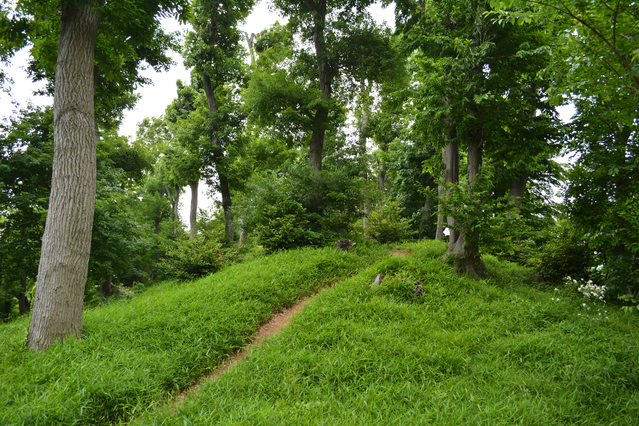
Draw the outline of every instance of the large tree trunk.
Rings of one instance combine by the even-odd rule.
[[[480,257],[479,246],[479,236],[477,230],[470,229],[463,227],[453,249],[450,253],[455,257],[455,270],[470,276],[483,276],[487,271],[485,265]],[[474,183],[479,173],[482,160],[482,150],[483,140],[471,137],[468,149],[468,165],[467,169],[468,173],[469,191],[473,190]]]
[[[97,1],[88,1],[75,8],[63,8],[55,80],[54,113],[54,152],[50,202],[44,233],[31,321],[26,345],[33,350],[46,350],[55,340],[82,336],[82,321],[83,299],[87,276],[95,201],[96,179],[96,153],[94,119],[94,50],[100,14]]]
[[[196,235],[197,212],[198,204],[198,188],[199,184],[197,180],[189,182],[191,189],[191,196],[190,219],[190,239],[194,239]]]
[[[327,11],[326,6],[326,0],[306,0],[306,4],[309,10],[314,16],[314,25],[312,30],[312,34],[317,61],[319,82],[322,95],[324,101],[329,101],[332,93],[332,73],[326,57],[326,48],[324,32]],[[309,149],[309,164],[314,168],[316,176],[319,177],[322,169],[322,158],[325,135],[325,128],[329,113],[328,108],[323,105],[319,105],[315,114]]]
[[[233,217],[231,212],[232,202],[228,178],[226,174],[226,170],[224,166],[224,154],[217,138],[217,127],[214,122],[211,128],[211,140],[214,147],[216,147],[213,153],[212,158],[214,164],[218,175],[219,183],[219,189],[222,200],[222,205],[225,217],[225,233],[230,241],[234,241]],[[210,114],[217,114],[217,101],[215,97],[215,88],[212,83],[210,76],[203,72],[203,85],[207,99],[208,109]],[[211,35],[211,43],[214,43],[214,37]]]

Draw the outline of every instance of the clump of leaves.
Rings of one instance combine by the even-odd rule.
[[[368,225],[365,231],[365,235],[382,244],[401,241],[409,238],[414,234],[409,220],[401,216],[403,210],[400,206],[398,201],[393,199],[386,199],[369,214],[368,221]]]
[[[166,257],[162,259],[158,267],[165,275],[181,279],[192,279],[216,272],[222,267],[224,260],[221,243],[213,239],[207,238],[206,234],[198,234],[194,239],[181,239],[166,250]]]
[[[542,275],[545,282],[550,285],[557,285],[562,283],[566,277],[571,277],[580,281],[588,282],[592,277],[593,267],[596,266],[596,260],[594,256],[592,248],[590,247],[588,238],[577,231],[574,226],[567,222],[558,222],[559,228],[554,238],[550,240],[539,257],[537,263],[539,273]]]

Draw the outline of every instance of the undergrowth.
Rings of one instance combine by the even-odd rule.
[[[187,398],[177,411],[160,411],[140,418],[138,424],[311,425],[416,425],[420,424],[457,425],[563,425],[636,424],[639,411],[639,322],[636,317],[604,305],[584,304],[582,299],[568,289],[545,290],[535,285],[534,276],[527,269],[489,257],[484,258],[491,277],[478,281],[454,274],[450,266],[440,260],[444,245],[431,242],[407,247],[413,256],[388,258],[322,294],[308,304],[287,329],[258,347],[239,365],[199,389],[196,398]],[[379,273],[385,275],[380,285],[373,284]],[[423,290],[416,294],[419,281]]]
[[[46,353],[32,353],[24,348],[28,317],[0,326],[0,425],[107,424],[126,420],[146,410],[161,406],[169,398],[190,385],[247,342],[261,324],[282,308],[330,283],[355,273],[387,252],[378,248],[359,249],[349,253],[328,249],[306,249],[284,252],[229,267],[213,275],[190,282],[165,282],[129,298],[85,311],[83,339],[53,345]]]

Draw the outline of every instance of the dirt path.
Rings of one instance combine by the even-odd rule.
[[[306,303],[318,294],[316,294],[300,300],[293,305],[273,315],[270,320],[261,326],[256,333],[252,340],[239,351],[231,356],[207,376],[202,378],[194,385],[181,393],[174,399],[169,404],[172,410],[180,406],[182,402],[189,394],[196,393],[201,385],[209,381],[216,379],[248,355],[252,348],[260,344],[267,338],[278,333],[289,324],[294,315],[303,309]],[[324,287],[321,291],[330,287]]]
[[[202,378],[195,384],[178,395],[168,404],[171,411],[178,407],[188,395],[197,393],[201,385],[209,381],[216,379],[247,356],[254,347],[260,344],[267,338],[278,333],[289,324],[295,314],[302,310],[306,303],[314,298],[321,292],[334,286],[334,283],[320,289],[318,293],[300,300],[293,305],[273,315],[271,319],[261,326],[256,333],[251,342],[246,345],[238,352],[231,356],[207,376]],[[403,249],[393,249],[391,252],[393,256],[406,256],[412,254],[410,251]]]

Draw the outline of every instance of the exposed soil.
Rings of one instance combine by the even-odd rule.
[[[202,384],[208,381],[216,379],[248,355],[252,348],[260,344],[267,338],[278,333],[289,324],[293,316],[300,311],[309,300],[317,295],[314,295],[300,300],[293,305],[273,315],[270,320],[261,326],[250,343],[246,345],[238,352],[231,356],[207,376],[202,378],[198,383],[180,393],[170,404],[172,410],[179,406],[187,395],[197,391]]]
[[[407,256],[413,253],[405,249],[392,249],[391,252],[393,256],[401,256],[399,257]]]

